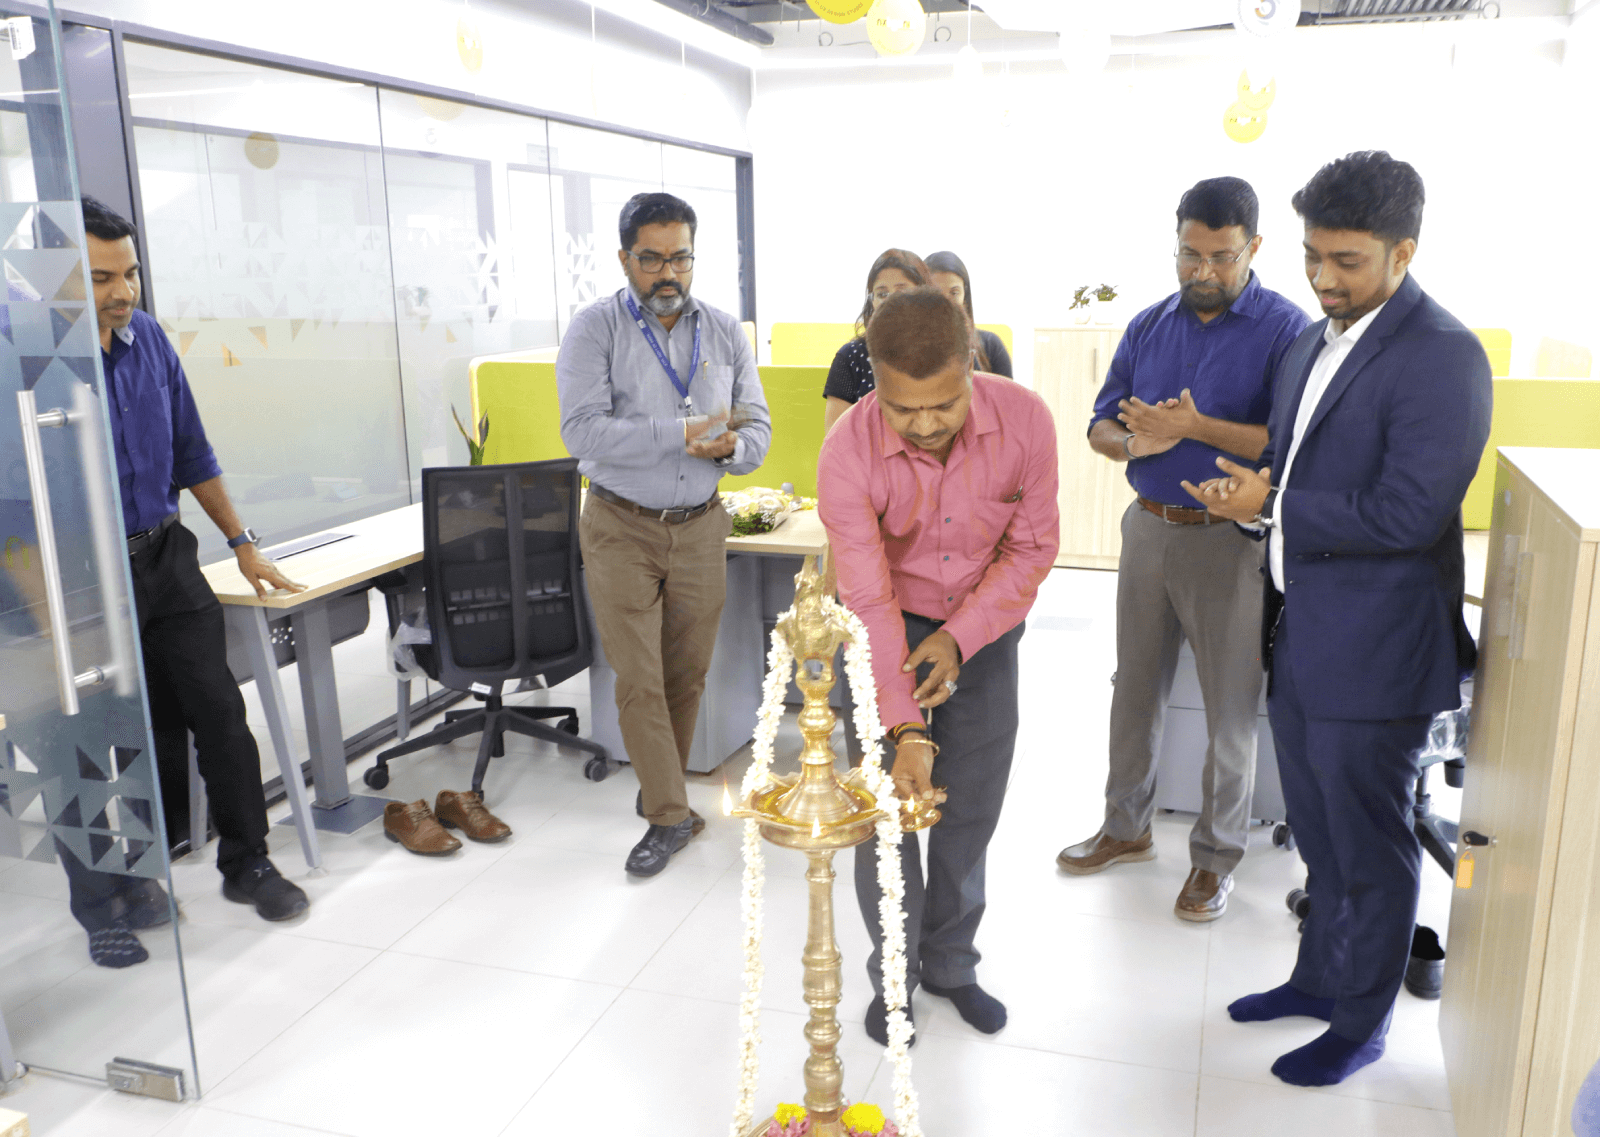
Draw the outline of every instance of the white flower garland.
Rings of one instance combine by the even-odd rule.
[[[845,649],[846,674],[856,707],[853,725],[863,748],[862,779],[880,803],[889,805],[877,826],[881,924],[884,940],[882,966],[887,1011],[888,1054],[894,1068],[895,1120],[902,1137],[922,1137],[918,1100],[911,1078],[910,1041],[913,1030],[907,1016],[904,891],[900,845],[903,835],[891,777],[883,770],[879,756],[885,732],[879,717],[867,630],[860,618],[830,597],[823,598],[823,609],[848,629],[852,639]],[[764,854],[757,821],[746,818],[744,840],[743,944],[745,953],[744,988],[740,1012],[741,1031],[739,1092],[729,1137],[745,1137],[752,1123],[759,1081],[760,1005],[763,971],[761,955]],[[775,739],[795,658],[789,645],[780,634],[772,635],[762,703],[752,747],[752,762],[740,788],[744,802],[770,783]]]

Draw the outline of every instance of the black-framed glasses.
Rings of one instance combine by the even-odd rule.
[[[1174,256],[1178,264],[1182,268],[1191,270],[1196,269],[1204,262],[1214,269],[1220,271],[1234,265],[1249,249],[1249,244],[1235,253],[1221,253],[1204,256],[1191,251],[1175,251]]]
[[[675,272],[684,273],[692,269],[695,259],[694,254],[677,254],[666,258],[652,252],[637,254],[629,251],[628,255],[634,259],[641,270],[647,273],[656,273],[669,263]]]

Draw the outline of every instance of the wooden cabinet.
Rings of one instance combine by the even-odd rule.
[[[1120,552],[1120,520],[1134,494],[1126,479],[1125,467],[1096,454],[1089,446],[1086,436],[1090,415],[1123,329],[1088,325],[1082,327],[1036,330],[1034,349],[1035,389],[1053,412],[1057,431],[1060,482],[1061,544],[1056,562],[1058,566],[1116,569]]]
[[[1497,458],[1484,610],[1461,828],[1489,837],[1492,844],[1472,849],[1471,887],[1454,890],[1440,1027],[1458,1137],[1546,1137],[1572,1134],[1569,1118],[1579,1085],[1600,1056],[1600,582],[1596,570],[1600,528],[1600,450],[1503,448]]]

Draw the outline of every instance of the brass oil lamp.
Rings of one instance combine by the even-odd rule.
[[[732,815],[756,820],[762,837],[773,844],[805,853],[808,861],[809,913],[802,987],[811,1014],[804,1030],[811,1052],[804,1066],[805,1102],[811,1137],[844,1137],[843,1067],[836,1051],[841,1034],[836,1015],[841,989],[841,956],[834,938],[833,855],[875,837],[877,823],[889,815],[856,768],[840,777],[830,739],[837,717],[828,700],[836,679],[833,663],[839,647],[853,641],[849,629],[822,605],[827,591],[813,557],[807,557],[796,582],[795,606],[775,628],[791,647],[795,660],[795,680],[805,699],[797,721],[804,739],[798,774],[772,775],[767,785],[756,789]],[[924,829],[939,820],[939,811],[931,805],[893,802],[903,832]],[[750,1137],[761,1137],[772,1122],[769,1116],[749,1131]]]

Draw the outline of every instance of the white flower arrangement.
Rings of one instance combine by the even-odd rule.
[[[750,487],[745,489],[723,492],[721,496],[724,508],[733,519],[733,536],[748,536],[773,531],[791,511],[815,508],[815,500],[801,497],[780,490],[763,487]]]
[[[907,994],[904,883],[900,850],[903,833],[892,781],[878,760],[885,732],[879,717],[868,633],[860,618],[830,597],[823,598],[823,609],[849,631],[851,639],[845,650],[846,675],[856,706],[854,725],[865,756],[859,773],[886,815],[877,825],[878,849],[879,916],[884,938],[882,966],[887,1016],[888,1055],[892,1063],[896,1121],[900,1137],[922,1137],[918,1098],[911,1079],[910,1041],[913,1029],[906,1015]],[[742,902],[745,987],[740,1010],[741,1033],[739,1091],[729,1137],[744,1137],[752,1123],[759,1080],[759,1017],[763,967],[761,958],[764,857],[757,821],[746,818],[744,841],[745,872]],[[793,650],[780,634],[772,636],[763,700],[753,741],[752,762],[740,788],[745,801],[770,783],[775,739],[794,662]]]

